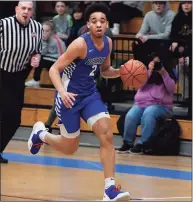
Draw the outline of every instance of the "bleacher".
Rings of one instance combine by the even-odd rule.
[[[32,126],[36,121],[40,120],[44,122],[47,120],[50,110],[53,105],[54,101],[54,96],[55,90],[48,75],[48,71],[44,69],[41,75],[41,88],[26,88],[25,93],[25,106],[22,111],[22,119],[21,126]],[[113,57],[113,62],[116,64],[118,60],[122,60],[120,62],[126,61],[133,57],[131,46],[133,40],[135,35],[138,31],[142,24],[143,18],[134,18],[126,24],[121,25],[122,32],[128,34],[121,34],[115,37],[113,41],[114,45],[114,49],[115,51]],[[183,131],[181,139],[183,140],[190,141],[192,140],[192,120],[185,120],[186,116],[184,119],[178,119]],[[116,123],[120,115],[112,114],[111,115],[113,127],[113,132],[116,136],[118,133],[118,129],[117,131]],[[170,2],[170,5],[173,11],[177,12],[179,2]],[[91,131],[83,120],[81,120],[81,131]],[[146,1],[145,6],[144,14],[150,10],[151,10],[151,3]],[[179,87],[177,87],[176,94],[181,94]],[[29,74],[28,80],[32,78],[33,71]],[[54,128],[57,128],[56,124],[55,126],[56,120],[53,125]],[[139,126],[137,133],[139,136],[140,128]],[[128,90],[127,88],[122,90]]]

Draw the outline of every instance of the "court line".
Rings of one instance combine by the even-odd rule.
[[[155,200],[153,201],[158,200],[167,200],[165,201],[172,199],[192,199],[192,197],[164,197],[160,198],[131,198],[130,201],[142,201],[142,200],[144,201]],[[38,201],[42,201],[42,200],[50,202],[54,201],[56,200],[41,199],[32,198],[28,197],[14,196],[10,195],[6,195],[2,194],[1,197],[3,196],[6,197],[13,198],[22,199],[33,200]],[[68,201],[77,201],[73,199],[74,200],[68,199]],[[103,201],[101,200],[89,200],[92,201]],[[82,201],[84,200],[80,200],[78,201]]]
[[[50,166],[54,166],[68,168],[77,168],[87,170],[97,170],[101,171],[102,166],[100,162],[89,161],[76,159],[62,158],[47,156],[38,156],[28,155],[13,153],[4,153],[3,156],[13,162],[19,162],[26,163],[43,165]],[[139,166],[122,164],[116,164],[115,169],[116,173],[120,173],[138,175],[148,176],[155,177],[173,179],[189,181],[193,180],[192,179],[192,173],[188,171],[175,170],[171,169],[160,168],[150,167]],[[93,162],[97,166],[92,166]],[[88,164],[88,162],[92,163],[92,164]]]
[[[3,194],[1,194],[1,197],[7,197],[12,198],[23,199],[32,200],[39,201],[43,199],[40,199],[32,198],[28,197],[16,196],[15,196]],[[48,201],[52,201],[50,200],[45,200]]]
[[[144,198],[134,199],[135,200],[148,200],[146,201],[151,200],[162,200],[166,201],[172,199],[192,199],[192,197],[162,197],[158,198],[160,197],[154,198],[150,198],[152,197],[148,198]]]
[[[43,201],[41,200],[51,202],[53,201],[57,201],[53,199],[54,200],[42,199],[44,198],[39,199],[30,197],[16,196],[12,195],[1,194],[1,198],[2,196],[5,197],[13,198],[22,199],[32,200],[39,201]],[[78,200],[71,199],[67,199],[66,197],[65,201],[76,201]]]

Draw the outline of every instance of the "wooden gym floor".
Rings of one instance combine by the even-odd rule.
[[[47,145],[42,146],[40,154],[34,156],[29,154],[27,147],[27,142],[23,141],[16,141],[12,140],[9,144],[5,151],[4,156],[10,160],[9,164],[1,164],[1,201],[29,201],[42,200],[46,201],[93,200],[102,200],[104,185],[102,167],[99,161],[99,148],[80,147],[77,153],[72,156],[65,156],[60,153],[55,151]],[[191,194],[191,181],[192,177],[191,168],[191,158],[179,156],[175,157],[158,157],[141,155],[123,154],[116,154],[116,174],[117,184],[121,184],[123,188],[131,193],[132,200],[157,201],[192,201]]]

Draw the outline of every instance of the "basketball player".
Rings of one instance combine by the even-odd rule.
[[[103,3],[93,3],[85,10],[85,16],[90,32],[83,35],[72,42],[65,53],[61,56],[51,68],[49,73],[52,81],[57,90],[57,93],[55,99],[55,108],[59,121],[61,135],[57,136],[48,133],[43,123],[38,121],[34,126],[30,137],[28,141],[28,148],[32,154],[36,154],[43,143],[47,143],[52,147],[66,154],[72,154],[77,151],[80,138],[80,119],[81,117],[89,124],[100,141],[100,157],[104,168],[105,186],[103,201],[129,200],[130,196],[129,192],[123,192],[118,188],[115,187],[114,169],[115,163],[115,154],[113,142],[113,137],[110,117],[106,107],[102,101],[100,95],[97,91],[94,79],[95,74],[99,67],[102,76],[106,78],[115,78],[120,77],[120,71],[110,66],[110,57],[112,46],[112,41],[107,37],[104,34],[108,26],[107,15],[108,17],[108,9]]]

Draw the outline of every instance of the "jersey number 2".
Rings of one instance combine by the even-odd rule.
[[[93,65],[92,68],[93,69],[90,74],[89,76],[94,76],[94,74],[97,68],[97,65]]]

